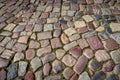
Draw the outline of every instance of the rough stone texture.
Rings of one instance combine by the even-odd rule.
[[[37,57],[36,57],[32,59],[30,63],[31,63],[31,66],[34,72],[35,71],[43,64],[41,64],[41,60]]]
[[[3,58],[10,59],[14,56],[14,52],[10,50],[6,50],[8,49],[4,50],[4,51],[1,56]]]
[[[120,33],[113,33],[115,34],[111,34],[111,36],[119,45],[120,43]]]
[[[79,74],[79,79],[77,80],[83,80],[81,79],[86,80],[91,80],[87,72],[83,72],[80,76]]]
[[[104,80],[106,78],[106,74],[102,71],[96,73],[95,74],[92,79],[95,80]]]
[[[98,50],[97,52],[96,50],[95,57],[99,62],[108,60],[109,58],[110,60],[110,57],[108,53],[104,50]]]
[[[69,79],[74,73],[74,71],[73,70],[69,68],[65,68],[63,72],[63,77],[64,75],[65,79]]]
[[[61,35],[61,40],[63,44],[67,44],[69,41],[68,37],[64,34]]]
[[[75,28],[79,28],[86,27],[86,25],[84,21],[76,21],[75,23],[74,21]]]
[[[111,51],[110,54],[112,58],[115,63],[116,64],[120,63],[120,53],[117,51]]]
[[[98,49],[103,48],[102,44],[98,37],[97,36],[93,36],[88,38],[87,39],[88,43],[90,44],[91,48],[95,50]]]
[[[0,68],[7,67],[9,63],[9,61],[5,59],[0,58]]]
[[[71,28],[73,27],[69,28],[64,31],[66,35],[70,36],[78,32],[73,28]]]
[[[17,77],[18,73],[18,64],[14,63],[13,63],[9,65],[8,70],[7,76],[7,80],[10,80],[16,77]]]
[[[61,49],[57,49],[56,52],[56,56],[59,60],[60,59],[64,56],[65,52],[65,50]]]
[[[1,71],[0,69],[0,80],[5,80],[6,78],[6,72],[3,68]]]
[[[65,55],[62,60],[63,63],[68,66],[73,66],[75,64],[76,60],[70,55]]]
[[[110,23],[110,27],[113,33],[114,32],[120,31],[120,26],[119,28],[120,24],[120,23]]]
[[[74,41],[70,43],[65,45],[63,48],[67,51],[72,48],[78,45],[76,41]]]
[[[57,73],[63,70],[65,67],[63,63],[57,60],[55,60],[52,64],[52,68],[55,74],[56,73]]]
[[[25,76],[25,80],[34,80],[34,75],[32,71],[28,71]]]
[[[83,53],[87,58],[91,59],[94,55],[92,49],[87,48],[87,49],[84,50]]]
[[[22,53],[16,53],[14,57],[14,61],[13,59],[14,62],[19,61],[23,59],[24,59],[24,54]]]
[[[46,63],[43,68],[43,71],[44,75],[49,75],[51,68],[50,64],[48,63]]]
[[[34,58],[35,54],[35,50],[33,49],[28,49],[26,52],[26,59],[28,60],[32,60],[30,59]]]
[[[19,64],[18,75],[20,76],[24,76],[25,75],[28,63],[25,61],[20,61]]]
[[[111,39],[108,39],[104,41],[103,40],[103,44],[106,50],[113,50],[118,48],[119,46],[115,40]]]
[[[73,69],[74,69],[74,71],[78,74],[79,74],[85,69],[88,59],[84,56],[80,56],[78,60]]]
[[[80,39],[76,41],[78,42],[78,43],[81,48],[81,49],[85,48],[89,46],[86,40],[84,39]]]
[[[51,39],[51,44],[52,48],[57,48],[62,47],[62,45],[59,38],[55,38]]]
[[[35,76],[36,80],[42,80],[42,71],[37,71],[35,74]]]

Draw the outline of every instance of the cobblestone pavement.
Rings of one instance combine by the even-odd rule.
[[[120,80],[120,0],[0,0],[0,80]]]

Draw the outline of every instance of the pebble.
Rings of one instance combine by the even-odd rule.
[[[86,38],[97,35],[97,32],[95,31],[90,31],[88,32],[87,32],[83,34],[82,33],[82,38]]]
[[[16,42],[18,40],[15,39],[11,39],[13,40],[10,40],[6,46],[6,48],[11,49],[12,49],[12,48]]]
[[[36,49],[40,47],[40,46],[39,42],[32,40],[31,40],[29,44],[29,48],[32,48]]]
[[[76,21],[74,22],[75,28],[79,28],[86,27],[86,25],[84,21]]]
[[[35,24],[33,31],[33,32],[37,32],[42,31],[43,25],[37,24]]]
[[[47,23],[55,23],[59,20],[57,18],[47,18]]]
[[[40,41],[41,47],[46,47],[50,44],[49,40],[42,40]]]
[[[87,64],[88,60],[85,56],[81,55],[83,56],[80,56],[77,62],[73,68],[74,71],[78,74],[80,74],[85,68]]]
[[[101,69],[102,65],[101,63],[94,59],[90,60],[88,64],[88,68],[92,70],[92,71],[96,71],[100,69]]]
[[[80,75],[79,76],[78,80],[91,80],[87,72],[84,72]]]
[[[17,78],[18,72],[18,64],[14,63],[13,63],[9,65],[7,75],[7,80],[10,80],[15,78],[16,76]]]
[[[33,70],[34,73],[40,66],[42,66],[41,60],[37,57],[36,57],[32,59],[30,63]]]
[[[53,29],[53,25],[51,24],[44,24],[44,31],[52,31]]]
[[[120,64],[119,64],[115,66],[114,69],[114,73],[116,74],[120,74]]]
[[[27,45],[19,43],[16,43],[13,48],[14,51],[20,51],[18,52],[25,51],[27,47]]]
[[[1,56],[3,58],[9,59],[13,58],[13,57],[15,53],[16,52],[14,52],[10,50],[6,49],[7,50],[4,50]]]
[[[92,80],[104,80],[106,78],[106,74],[102,71],[98,71],[100,72],[95,73],[95,75],[94,75]]]
[[[52,66],[52,70],[55,72],[53,73],[58,73],[62,71],[65,67],[65,65],[61,62],[57,60],[53,61]]]
[[[24,61],[19,61],[19,65],[18,74],[20,76],[24,76],[26,72],[28,64],[28,62]]]
[[[104,50],[97,50],[95,54],[95,58],[100,62],[105,61],[110,59],[110,57],[108,53]]]
[[[12,33],[8,31],[5,31],[0,34],[0,35],[5,36],[11,36],[12,34]]]
[[[119,28],[120,24],[120,23],[110,23],[110,27],[113,33],[114,32],[120,31],[120,26]]]
[[[112,58],[115,63],[116,64],[120,63],[120,53],[117,51],[111,51],[110,54]]]
[[[7,67],[9,63],[9,60],[8,60],[1,58],[0,59],[0,68]]]
[[[105,15],[111,15],[111,13],[110,9],[106,8],[101,8],[102,14]]]
[[[76,74],[74,74],[71,78],[70,80],[78,80],[78,75]]]
[[[97,28],[96,31],[99,32],[105,31],[105,27],[101,26]]]
[[[70,78],[74,73],[74,71],[72,69],[67,67],[68,68],[65,68],[63,72],[63,77],[64,75],[65,79],[70,79]]]
[[[60,24],[67,24],[67,21],[64,20],[60,20]]]
[[[76,63],[76,61],[72,56],[68,54],[69,55],[66,55],[63,57],[62,62],[66,65],[71,67],[72,66]]]
[[[13,62],[19,61],[23,59],[24,59],[24,54],[19,52],[17,53],[16,53],[14,57]]]
[[[100,32],[99,31],[98,36],[101,40],[105,40],[108,39],[108,36],[106,32]]]
[[[35,79],[34,75],[35,74],[31,71],[28,71],[25,76],[25,80],[35,80],[34,77]]]
[[[55,30],[53,34],[54,37],[59,37],[61,34],[61,30]]]
[[[18,41],[18,42],[27,44],[28,40],[29,37],[27,36],[23,36],[19,38]]]
[[[78,45],[76,41],[74,41],[70,43],[63,46],[63,48],[67,51],[74,47]]]

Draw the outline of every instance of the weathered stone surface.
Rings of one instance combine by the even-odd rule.
[[[18,72],[18,76],[24,76],[25,75],[28,63],[25,61],[19,61],[19,67]]]
[[[25,26],[21,25],[17,26],[16,27],[13,31],[14,32],[20,32],[24,30]]]
[[[80,76],[79,74],[79,79],[77,80],[91,80],[87,72],[83,72]]]
[[[75,64],[76,60],[70,55],[65,55],[62,60],[63,63],[68,66],[73,66]]]
[[[120,24],[120,23],[110,23],[110,27],[113,33],[114,32],[120,31],[120,26],[119,28]]]
[[[108,60],[109,58],[110,60],[110,57],[108,53],[104,50],[98,50],[97,52],[96,50],[95,57],[99,62]]]
[[[13,51],[9,50],[6,49],[6,51],[5,49],[1,56],[2,58],[11,59],[14,55],[15,53]]]
[[[1,71],[0,69],[0,80],[5,80],[6,78],[6,72],[3,68]]]
[[[82,56],[84,55],[80,56],[78,60],[73,69],[74,69],[74,71],[78,74],[80,74],[85,68],[87,64],[88,59],[84,56]]]
[[[71,69],[67,67],[68,68],[65,68],[63,72],[63,77],[64,75],[65,79],[70,79],[70,78],[74,73],[75,72]]]
[[[86,40],[84,39],[80,39],[78,40],[77,41],[77,42],[79,45],[81,49],[85,48],[89,46]]]
[[[106,78],[106,74],[102,71],[96,73],[95,74],[92,79],[93,80],[104,80]]]
[[[74,47],[76,48],[71,48],[73,49],[69,50],[69,52],[73,57],[78,58],[82,53],[82,49],[81,51],[80,47]]]
[[[47,39],[53,38],[52,37],[52,36],[51,32],[42,32],[37,34],[38,40]]]
[[[120,33],[113,33],[115,34],[111,34],[111,38],[113,38],[119,45],[120,43]]]
[[[42,72],[43,71],[38,71],[36,72],[35,73],[35,79],[38,80],[42,80],[42,75],[43,77]]]
[[[10,80],[16,77],[17,77],[18,73],[18,64],[14,63],[13,63],[9,65],[8,70],[7,76],[7,80]]]
[[[37,52],[37,56],[41,56],[47,54],[45,53],[50,53],[51,51],[51,46],[46,46],[46,47],[38,49]]]
[[[70,36],[78,32],[73,28],[72,27],[70,28],[64,30],[66,31],[64,31],[66,35]]]
[[[43,63],[44,64],[51,61],[55,59],[55,54],[53,53],[49,53],[51,54],[48,54],[45,56],[41,58]]]
[[[33,32],[37,32],[42,31],[42,27],[44,26],[37,24],[35,24],[35,26],[33,30]]]
[[[16,53],[13,60],[14,62],[24,59],[24,54],[22,53],[18,53],[20,52]]]
[[[28,71],[25,76],[25,80],[34,80],[34,73],[32,71]]]
[[[27,47],[27,45],[19,43],[16,43],[13,48],[14,51],[21,51],[19,52],[24,51],[25,51]]]
[[[43,68],[43,71],[44,75],[49,75],[51,68],[50,64],[48,63],[46,63]]]
[[[49,45],[50,44],[49,40],[42,40],[40,41],[41,47],[45,47]]]
[[[86,57],[90,59],[94,56],[93,51],[94,50],[88,48],[84,50],[83,53]]]
[[[106,50],[113,50],[118,48],[119,46],[115,40],[111,39],[108,39],[104,41],[103,40],[103,44]]]
[[[65,65],[61,62],[57,60],[55,60],[52,64],[52,71],[53,69],[54,73],[58,73],[62,71],[65,67]]]
[[[9,61],[5,59],[0,58],[0,68],[7,67],[9,63]]]
[[[36,49],[40,47],[40,44],[36,41],[31,40],[29,44],[29,48],[32,48]]]
[[[115,66],[113,61],[109,61],[105,63],[104,62],[102,69],[104,72],[109,72],[113,70],[114,66]]]
[[[93,59],[89,62],[88,67],[88,68],[92,70],[92,71],[96,71],[100,69],[101,69],[102,65],[101,63],[94,59]]]
[[[35,54],[35,50],[33,49],[28,49],[26,52],[26,59],[28,60],[32,60],[30,59],[34,58]]]
[[[34,72],[42,65],[41,60],[37,57],[36,57],[32,59],[30,63],[32,68]]]
[[[6,46],[6,48],[11,49],[12,49],[12,48],[16,42],[18,40],[15,39],[11,39],[13,40],[10,40]]]
[[[76,41],[74,41],[70,43],[65,45],[64,46],[63,48],[67,51],[74,47],[78,45]]]
[[[74,74],[71,78],[70,80],[78,80],[78,78],[77,74]]]
[[[62,47],[62,45],[59,38],[55,38],[51,39],[51,44],[52,48],[57,48]]]
[[[60,37],[63,44],[67,44],[69,41],[68,37],[64,34],[62,34],[61,37]]]
[[[120,63],[120,53],[117,51],[111,51],[110,54],[112,58],[115,63],[116,64]]]
[[[120,64],[119,64],[115,66],[114,69],[114,73],[116,74],[120,74]]]
[[[56,18],[48,18],[47,21],[47,23],[55,23],[59,20]]]
[[[71,41],[77,40],[81,37],[80,36],[79,34],[75,34],[69,37],[70,42]]]
[[[112,74],[106,78],[108,79],[106,80],[119,80],[119,79],[118,75],[114,74]]]
[[[53,34],[54,37],[59,37],[61,34],[61,30],[55,30]]]
[[[90,15],[85,15],[82,17],[86,22],[90,22],[94,20]]]
[[[18,42],[23,43],[27,43],[28,42],[28,38],[30,37],[27,36],[23,36],[19,38],[18,41]]]
[[[61,59],[65,53],[65,50],[61,49],[57,49],[56,52],[56,57],[59,59]]]
[[[95,50],[98,49],[103,48],[102,44],[98,37],[97,36],[93,36],[88,38],[87,39],[88,43],[90,44],[91,48]]]
[[[75,28],[79,28],[86,27],[86,25],[84,21],[76,21],[74,22]]]

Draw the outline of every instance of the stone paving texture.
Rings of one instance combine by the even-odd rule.
[[[120,0],[0,0],[0,80],[120,80]]]

